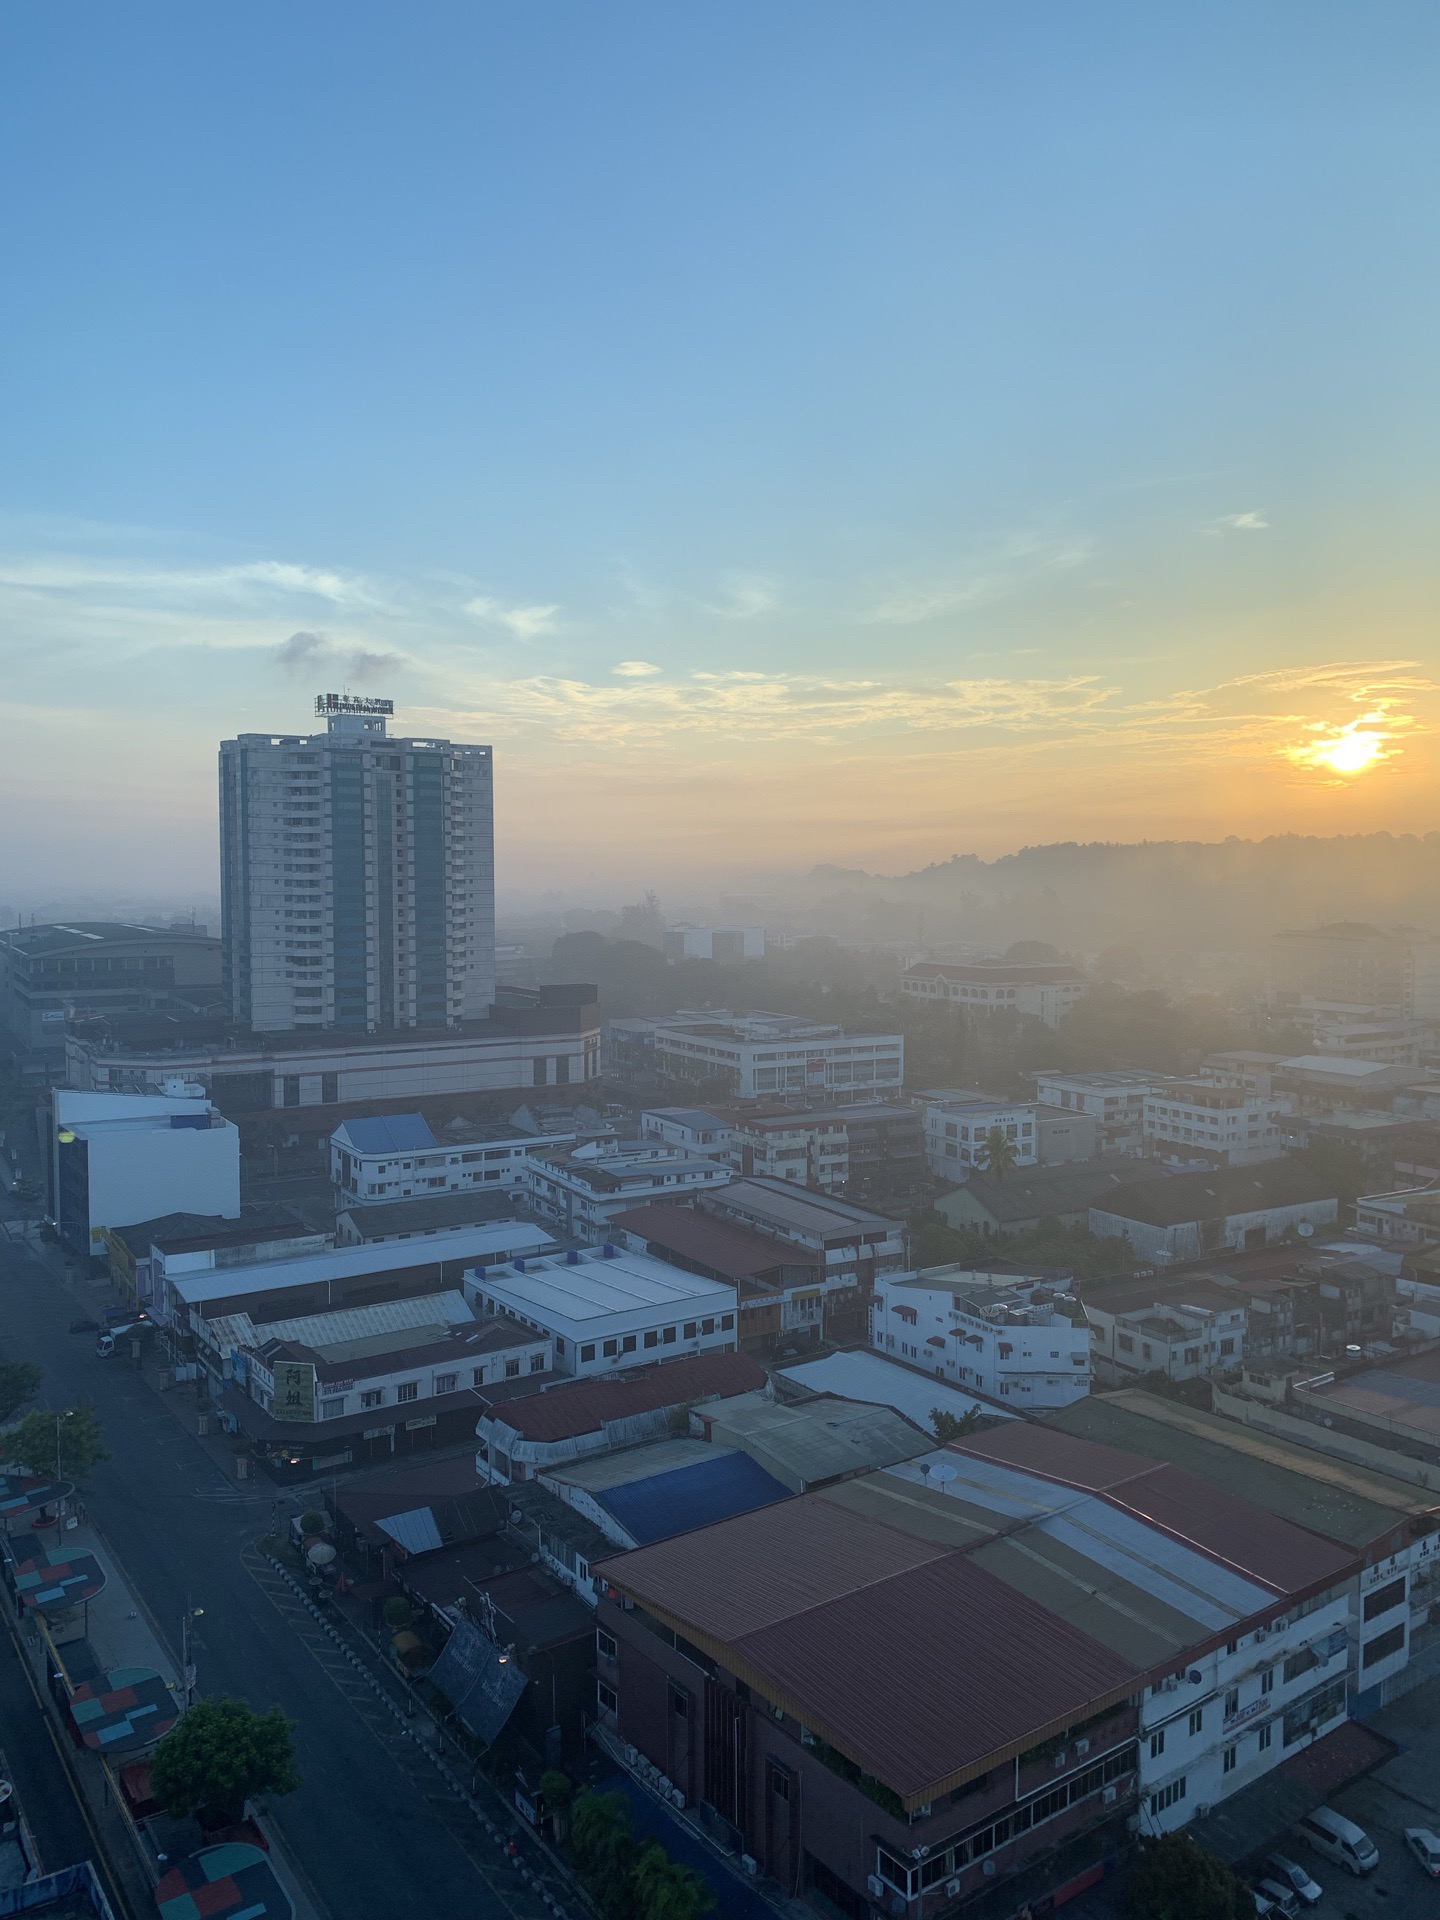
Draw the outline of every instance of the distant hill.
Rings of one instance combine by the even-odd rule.
[[[1322,838],[1294,835],[1218,842],[1062,843],[1032,847],[989,861],[967,854],[907,874],[875,877],[831,867],[816,869],[799,883],[806,902],[873,927],[891,918],[899,935],[923,925],[925,939],[1047,940],[1065,948],[1093,953],[1112,945],[1196,949],[1259,949],[1280,928],[1347,919],[1440,928],[1440,832],[1421,836],[1378,834]]]

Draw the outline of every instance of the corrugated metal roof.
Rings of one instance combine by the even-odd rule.
[[[645,1239],[652,1247],[700,1262],[735,1282],[788,1265],[818,1271],[819,1255],[809,1250],[770,1239],[754,1231],[686,1206],[661,1204],[626,1210],[613,1217],[611,1226]]]
[[[972,1410],[1008,1420],[1015,1417],[1008,1410],[959,1391],[940,1380],[874,1352],[863,1350],[835,1351],[824,1358],[778,1369],[780,1377],[815,1393],[837,1395],[847,1399],[890,1407],[926,1432],[931,1429],[933,1411],[940,1410],[961,1418]]]
[[[787,1406],[757,1393],[734,1399],[701,1414],[712,1436],[746,1451],[794,1491],[801,1491],[829,1479],[909,1459],[928,1448],[930,1437],[887,1407],[826,1397]]]
[[[532,1224],[512,1219],[489,1225],[461,1228],[409,1243],[379,1243],[333,1248],[302,1255],[167,1277],[166,1285],[189,1306],[283,1289],[454,1261],[486,1263],[530,1256],[554,1244],[548,1233]]]
[[[1287,1155],[1259,1163],[1178,1174],[1119,1187],[1092,1203],[1099,1211],[1144,1224],[1163,1227],[1335,1199],[1332,1190],[1304,1163]]]
[[[1171,1461],[1213,1486],[1219,1486],[1317,1534],[1356,1549],[1381,1542],[1405,1515],[1434,1509],[1438,1502],[1423,1490],[1389,1478],[1377,1472],[1143,1392],[1129,1389],[1114,1394],[1087,1398],[1045,1417],[1045,1425],[1067,1434],[1109,1442],[1146,1457]]]
[[[444,1545],[444,1539],[430,1507],[421,1507],[378,1519],[374,1524],[410,1554],[421,1554],[439,1549]]]
[[[956,1443],[950,1451],[1018,1467],[1073,1487],[1101,1493],[1113,1504],[1155,1525],[1207,1556],[1217,1569],[1231,1569],[1277,1593],[1298,1592],[1345,1577],[1354,1564],[1350,1553],[1329,1540],[1280,1518],[1251,1501],[1220,1490],[1176,1466],[1060,1433],[1050,1426],[1018,1422]]]
[[[434,1148],[439,1145],[423,1114],[411,1113],[350,1118],[343,1123],[332,1137],[359,1154],[414,1151]]]
[[[610,1487],[594,1497],[638,1546],[658,1541],[790,1498],[789,1490],[744,1453],[724,1449],[708,1460],[699,1461],[644,1479]]]
[[[790,1700],[816,1703],[815,1723],[826,1737],[905,1798],[928,1794],[937,1783],[1047,1729],[1058,1719],[1088,1715],[1098,1698],[1134,1689],[1140,1672],[1128,1659],[1089,1638],[957,1552],[906,1570],[744,1635],[735,1644],[740,1658]]]
[[[557,1441],[600,1430],[609,1424],[643,1413],[714,1397],[748,1393],[765,1383],[765,1369],[749,1355],[729,1352],[677,1360],[628,1377],[574,1383],[504,1401],[488,1409],[489,1417],[534,1442]]]
[[[218,1346],[257,1347],[271,1340],[298,1340],[317,1349],[337,1342],[369,1338],[416,1328],[441,1328],[474,1324],[477,1319],[462,1292],[450,1290],[434,1294],[256,1324],[249,1313],[217,1316],[208,1323],[208,1331]]]

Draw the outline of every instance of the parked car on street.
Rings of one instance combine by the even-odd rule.
[[[1287,1856],[1277,1853],[1269,1856],[1264,1862],[1262,1871],[1265,1878],[1272,1879],[1292,1889],[1297,1898],[1306,1905],[1314,1905],[1322,1898],[1323,1889],[1302,1865]]]
[[[1331,1808],[1320,1807],[1297,1823],[1296,1831],[1313,1848],[1327,1858],[1336,1862],[1358,1877],[1374,1870],[1379,1865],[1380,1855],[1372,1840],[1360,1827]]]
[[[1404,1831],[1405,1842],[1428,1877],[1440,1879],[1440,1839],[1433,1830],[1423,1827],[1408,1827]]]

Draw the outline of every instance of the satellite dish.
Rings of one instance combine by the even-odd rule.
[[[1313,1236],[1315,1230],[1313,1224],[1307,1221],[1299,1223],[1297,1227],[1297,1231],[1300,1237],[1308,1239]]]
[[[953,1466],[947,1463],[941,1462],[928,1469],[929,1478],[943,1484],[956,1478],[958,1470]]]

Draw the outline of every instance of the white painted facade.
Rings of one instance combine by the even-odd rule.
[[[595,1142],[566,1153],[541,1153],[526,1160],[523,1183],[531,1212],[558,1232],[598,1247],[611,1237],[613,1219],[619,1213],[657,1201],[685,1200],[724,1187],[732,1177],[729,1166],[674,1148],[648,1142]]]
[[[238,1129],[218,1113],[199,1090],[143,1095],[55,1090],[50,1135],[52,1210],[62,1236],[81,1253],[101,1252],[103,1230],[129,1226],[177,1211],[236,1219],[240,1212],[240,1158]]]
[[[1053,1108],[1086,1114],[1096,1122],[1100,1153],[1139,1155],[1144,1151],[1144,1109],[1146,1097],[1156,1083],[1151,1075],[1125,1071],[1074,1074],[1046,1071],[1035,1075],[1038,1102]]]
[[[1162,1082],[1143,1097],[1143,1127],[1145,1144],[1157,1158],[1187,1165],[1242,1165],[1277,1157],[1286,1149],[1280,1120],[1291,1111],[1287,1099],[1199,1081]]]
[[[921,962],[909,968],[901,978],[901,991],[908,997],[926,1004],[939,1004],[980,1016],[1010,1012],[1039,1019],[1057,1028],[1089,990],[1089,981],[1078,969],[1065,965],[1013,965],[1005,963],[947,963]]]
[[[630,1059],[677,1083],[723,1080],[728,1097],[744,1099],[771,1096],[862,1098],[898,1096],[904,1081],[904,1044],[902,1035],[860,1033],[801,1017],[760,1013],[735,1014],[718,1012],[683,1012],[662,1018],[611,1022],[611,1029]]]
[[[987,1142],[992,1129],[996,1129],[1016,1151],[1015,1166],[1033,1166],[1038,1160],[1038,1115],[1036,1102],[986,1098],[948,1097],[942,1094],[923,1096],[926,1157],[931,1171],[940,1176],[962,1178],[967,1171],[987,1166]]]
[[[527,1193],[527,1172],[535,1153],[569,1146],[576,1136],[523,1136],[448,1143],[403,1152],[392,1149],[363,1151],[355,1146],[342,1126],[330,1139],[331,1177],[340,1205],[384,1204],[404,1198],[431,1197],[437,1194],[490,1190],[517,1195]]]
[[[876,1277],[871,1315],[871,1344],[877,1352],[925,1369],[950,1384],[1027,1411],[1063,1407],[1089,1393],[1091,1380],[1091,1342],[1088,1324],[1055,1306],[1056,1288],[1022,1280],[995,1286],[985,1277],[959,1269],[934,1269]]]
[[[1147,1372],[1161,1372],[1174,1381],[1204,1378],[1215,1368],[1237,1366],[1244,1350],[1249,1320],[1243,1303],[1219,1311],[1180,1304],[1162,1304],[1113,1312],[1086,1302],[1084,1309],[1091,1330],[1092,1356],[1097,1376],[1108,1384],[1131,1381]]]

